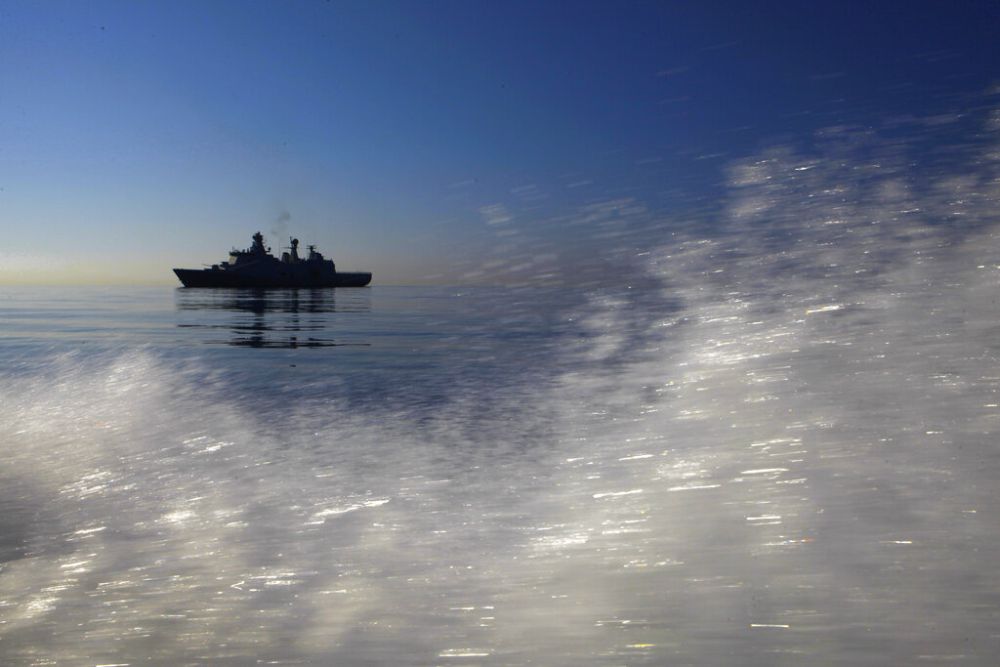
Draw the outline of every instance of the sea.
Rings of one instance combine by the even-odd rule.
[[[1000,651],[1000,258],[1000,152],[992,138],[971,160],[938,165],[914,181],[896,142],[768,151],[730,165],[725,201],[712,220],[655,220],[629,200],[604,205],[622,271],[615,280],[494,287],[390,287],[318,290],[206,290],[175,288],[0,287],[0,665],[26,665],[995,665]]]

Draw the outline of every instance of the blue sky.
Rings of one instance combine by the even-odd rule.
[[[581,242],[588,253],[603,251],[588,225],[554,225],[609,201],[630,201],[664,220],[715,200],[725,163],[775,140],[792,141],[828,124],[872,124],[897,115],[954,112],[998,81],[1000,8],[989,2],[675,2],[0,2],[0,282],[108,282],[173,284],[170,268],[215,262],[259,228],[276,248],[292,233],[334,255],[341,267],[373,270],[379,283],[490,281],[490,271],[466,271],[492,255],[504,217],[557,245]],[[557,270],[572,270],[571,252]]]

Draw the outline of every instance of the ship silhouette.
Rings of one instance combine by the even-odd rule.
[[[252,237],[253,243],[249,249],[242,250],[232,249],[228,260],[204,269],[191,269],[173,268],[174,272],[185,287],[224,287],[281,288],[352,287],[363,287],[370,283],[372,276],[371,272],[338,272],[333,261],[325,258],[313,245],[308,245],[308,254],[304,259],[298,255],[299,239],[292,238],[288,249],[279,259],[270,254],[270,248],[265,247],[262,234],[258,231]]]

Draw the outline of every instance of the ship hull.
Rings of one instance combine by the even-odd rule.
[[[214,269],[177,269],[172,270],[185,287],[212,288],[312,288],[335,287],[365,287],[371,282],[372,274],[368,272],[339,272],[316,275],[308,274],[280,276],[250,275],[235,271],[226,271]]]

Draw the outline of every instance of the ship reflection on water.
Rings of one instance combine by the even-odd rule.
[[[368,346],[369,342],[334,338],[334,321],[330,315],[337,313],[370,313],[370,293],[366,290],[353,290],[349,293],[332,289],[255,289],[249,288],[213,289],[183,288],[176,290],[176,305],[179,312],[200,311],[192,321],[178,323],[178,328],[201,329],[212,332],[203,339],[203,343],[255,348],[282,348],[286,349],[352,346]],[[216,334],[228,330],[228,337],[220,339]],[[215,312],[215,317],[204,311]]]

